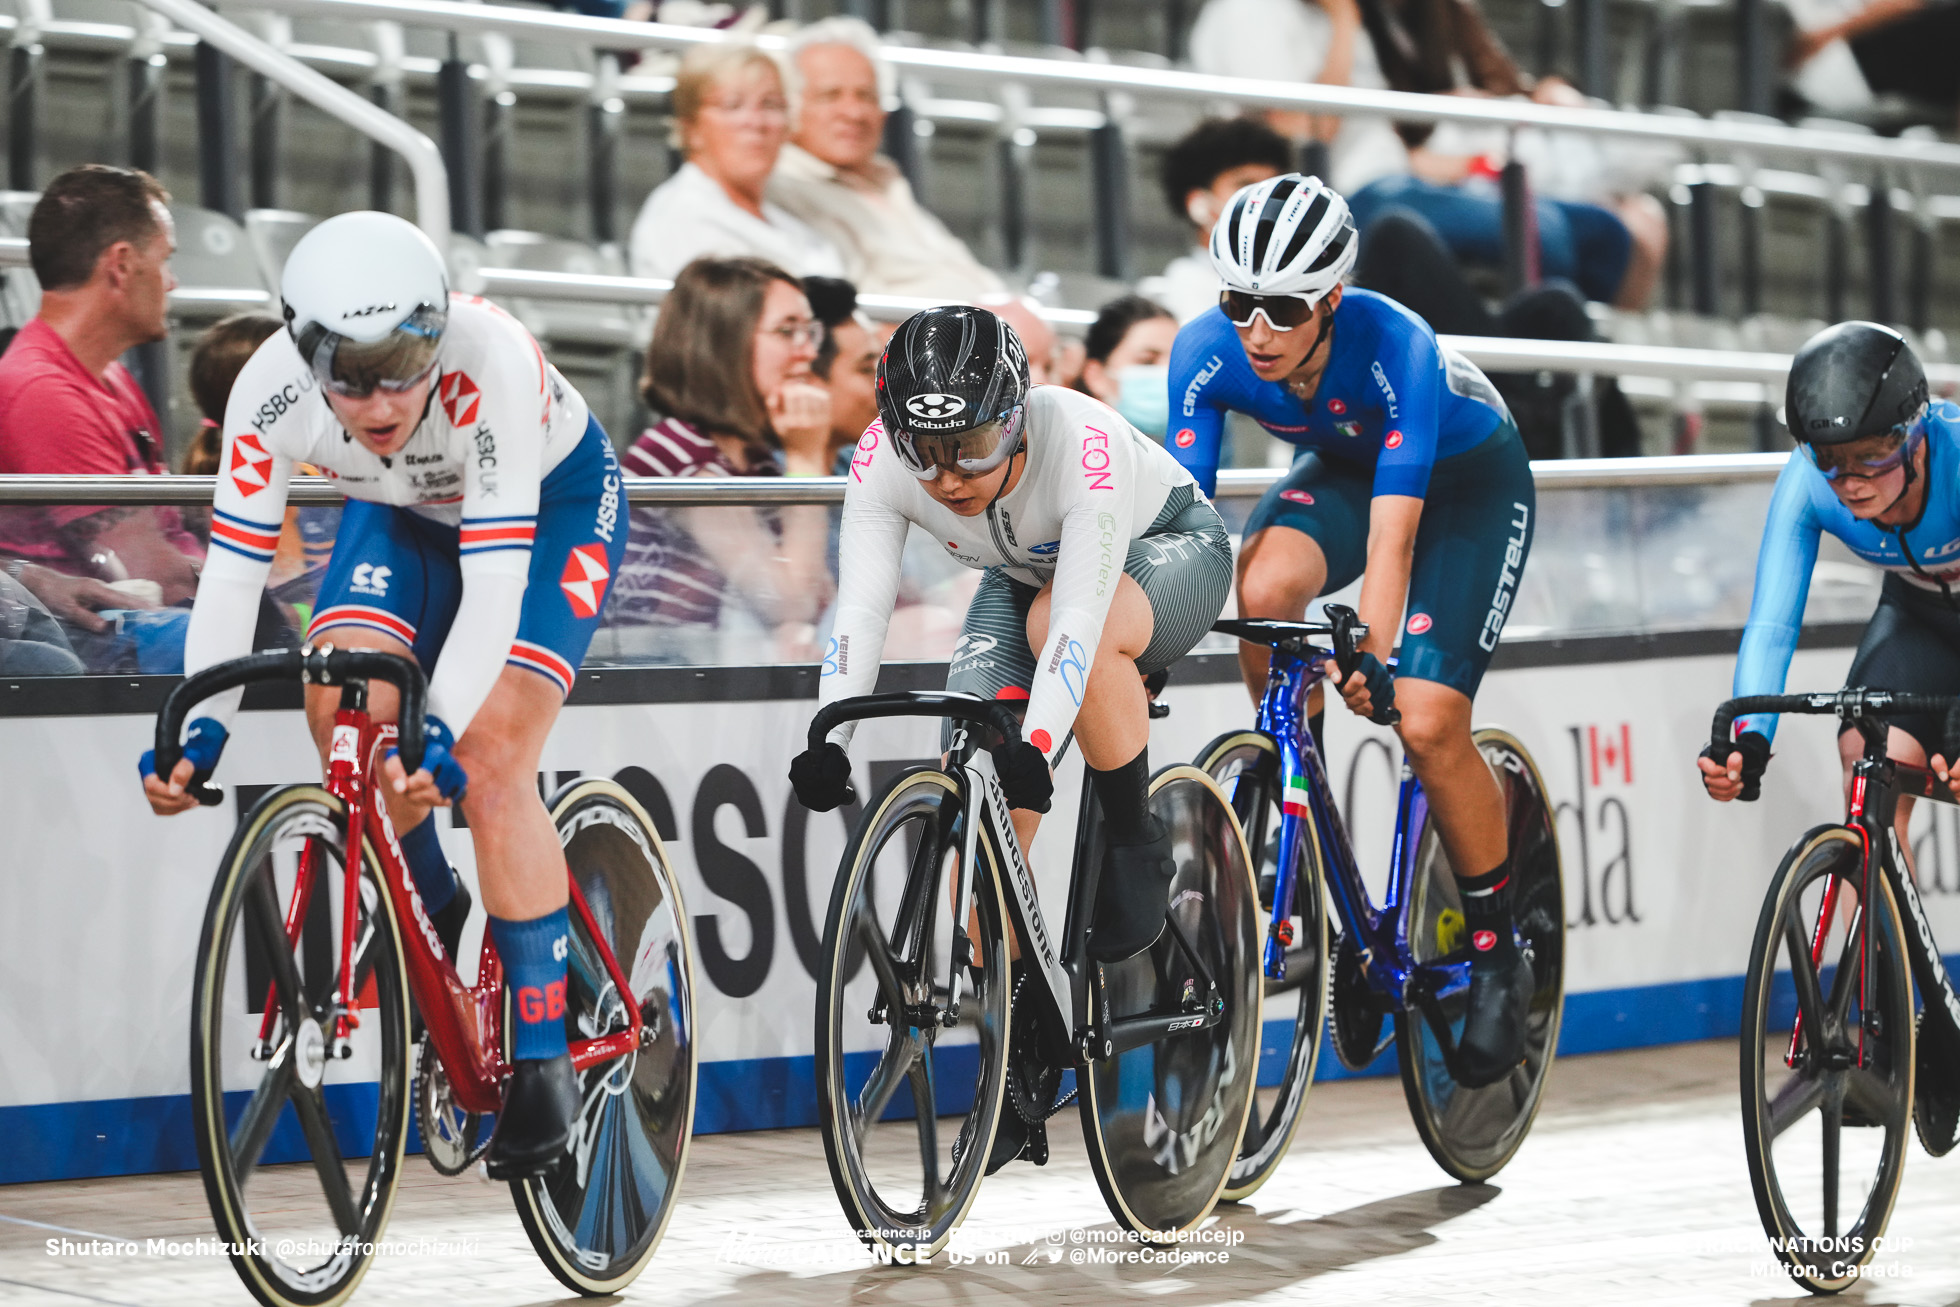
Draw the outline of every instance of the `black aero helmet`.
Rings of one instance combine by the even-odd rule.
[[[1786,419],[1793,438],[1806,444],[1833,445],[1893,432],[1902,435],[1928,403],[1928,382],[1918,359],[1900,334],[1875,322],[1851,321],[1833,325],[1809,339],[1794,355],[1786,389]]]
[[[979,475],[997,468],[1014,454],[1021,441],[1024,407],[1030,384],[1026,352],[1014,330],[998,316],[982,308],[961,305],[924,309],[899,325],[880,358],[877,379],[877,400],[882,421],[906,469],[924,481],[935,477],[942,462],[954,464],[964,474]]]

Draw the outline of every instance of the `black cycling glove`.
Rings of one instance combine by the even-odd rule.
[[[1729,745],[1711,745],[1703,750],[1700,756],[1709,759],[1726,769],[1730,753],[1740,753],[1743,760],[1741,770],[1742,789],[1738,797],[1745,802],[1755,802],[1760,796],[1761,780],[1771,755],[1770,743],[1766,736],[1756,731],[1745,731]]]
[[[1393,676],[1389,669],[1371,653],[1360,652],[1354,669],[1362,675],[1370,697],[1371,709],[1369,720],[1379,725],[1395,725],[1401,718],[1394,706]]]
[[[1010,808],[1031,810],[1041,814],[1050,811],[1053,792],[1053,779],[1045,758],[1039,749],[1024,740],[1010,744],[1003,744],[990,751]]]
[[[834,742],[826,741],[815,748],[807,749],[791,762],[789,776],[797,798],[808,809],[820,812],[830,811],[853,801],[855,796],[851,783],[851,765],[846,751]]]

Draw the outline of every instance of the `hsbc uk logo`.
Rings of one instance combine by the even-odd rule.
[[[609,576],[609,564],[603,547],[597,544],[577,546],[571,551],[561,578],[560,585],[574,614],[581,619],[589,619],[597,616],[601,608]]]
[[[237,490],[244,496],[249,497],[266,488],[269,482],[273,457],[265,450],[258,433],[240,433],[233,441],[229,473]]]
[[[379,597],[387,595],[389,579],[393,569],[384,565],[375,565],[364,562],[356,566],[352,574],[350,587],[352,591]]]
[[[460,428],[476,423],[480,404],[480,389],[461,370],[443,373],[440,383],[439,399],[452,426]]]

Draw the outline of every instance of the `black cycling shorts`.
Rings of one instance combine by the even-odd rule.
[[[1893,572],[1884,577],[1879,601],[1865,629],[1845,683],[1847,687],[1862,687],[1940,695],[1960,695],[1960,615],[1942,595],[1915,585]],[[1930,714],[1887,715],[1887,721],[1912,735],[1930,756],[1945,749],[1943,719]]]

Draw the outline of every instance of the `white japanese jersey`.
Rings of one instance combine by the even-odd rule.
[[[590,417],[584,399],[545,359],[537,343],[514,318],[480,297],[453,295],[427,408],[408,442],[393,456],[375,456],[344,430],[286,331],[268,337],[240,372],[228,403],[209,554],[186,640],[186,673],[247,653],[257,607],[284,521],[288,480],[298,462],[317,467],[351,498],[398,506],[459,529],[463,597],[430,683],[430,709],[460,737],[498,677],[518,627],[543,480],[582,440]],[[210,703],[211,716],[229,716],[239,695]]]
[[[1074,722],[1092,660],[1131,545],[1151,527],[1174,487],[1194,484],[1192,474],[1110,408],[1081,393],[1058,386],[1036,386],[1027,397],[1023,442],[1028,454],[1018,482],[979,515],[963,518],[938,503],[897,458],[879,422],[868,428],[853,454],[842,521],[839,590],[833,633],[820,678],[819,705],[873,692],[900,579],[901,555],[910,523],[930,532],[955,559],[975,569],[1002,568],[1013,578],[1037,589],[1053,582],[1047,649],[1038,652],[1023,736],[1053,760]],[[828,737],[847,748],[855,724],[845,722]],[[1087,658],[1063,658],[1073,642]]]

